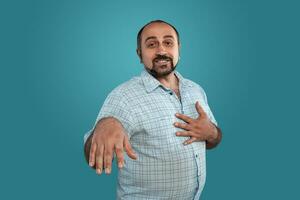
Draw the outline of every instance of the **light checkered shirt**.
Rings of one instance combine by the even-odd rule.
[[[206,147],[205,142],[195,142],[189,145],[184,146],[183,142],[189,138],[185,137],[179,137],[175,135],[175,131],[182,131],[182,129],[175,127],[173,122],[184,122],[174,116],[176,112],[181,113],[189,116],[193,118],[199,117],[195,107],[196,100],[200,103],[212,122],[216,125],[218,125],[208,105],[206,95],[203,89],[197,84],[190,80],[183,78],[176,70],[175,73],[179,80],[179,88],[181,96],[181,101],[172,90],[163,86],[159,81],[152,76],[144,69],[140,76],[135,77],[117,87],[109,94],[104,103],[97,118],[96,122],[104,117],[112,116],[120,121],[128,134],[132,146],[138,157],[138,160],[132,160],[125,153],[125,168],[119,169],[118,176],[117,199],[135,200],[152,199],[186,200],[199,199],[205,183],[206,175]],[[91,131],[85,135],[84,140],[88,138]]]

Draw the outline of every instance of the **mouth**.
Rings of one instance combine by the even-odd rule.
[[[165,59],[163,60],[155,60],[154,62],[161,65],[166,64],[171,61],[169,59]]]
[[[164,65],[170,62],[170,60],[168,59],[157,59],[153,62],[157,63],[155,64]]]

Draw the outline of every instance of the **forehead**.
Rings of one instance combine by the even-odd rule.
[[[143,42],[144,41],[149,37],[155,36],[153,37],[161,38],[167,35],[171,35],[173,36],[175,40],[177,40],[177,36],[175,31],[170,25],[163,23],[152,23],[148,25],[147,25],[142,32],[141,37]]]

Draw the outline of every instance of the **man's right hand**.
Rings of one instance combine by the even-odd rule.
[[[125,150],[128,156],[133,159],[138,159],[130,144],[128,138],[127,134],[126,134],[122,125],[118,120],[112,117],[108,118],[104,118],[100,120],[97,124],[95,128],[90,143],[85,145],[90,145],[89,158],[89,165],[96,169],[96,174],[101,174],[104,166],[105,174],[110,174],[112,167],[113,153],[115,152],[117,159],[118,167],[121,168],[124,166],[124,160],[123,151]]]

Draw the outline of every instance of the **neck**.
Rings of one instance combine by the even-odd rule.
[[[179,84],[179,81],[174,72],[175,71],[171,72],[171,73],[167,75],[162,77],[158,77],[157,80],[163,85],[168,88],[173,89],[173,90],[178,88]]]

